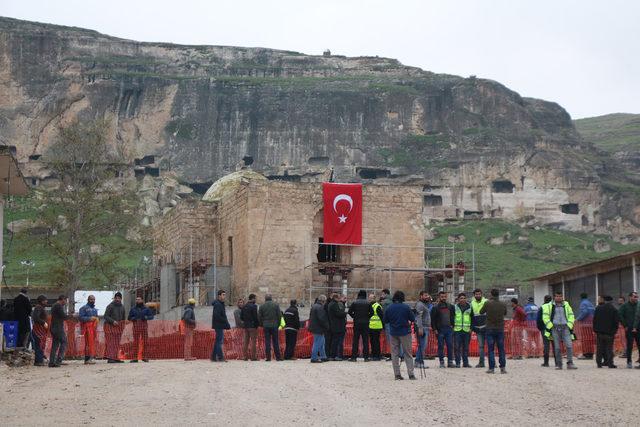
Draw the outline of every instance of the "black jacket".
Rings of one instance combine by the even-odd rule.
[[[241,319],[243,322],[245,328],[251,329],[259,327],[259,322],[257,305],[252,302],[248,302],[243,306],[241,313]]]
[[[285,329],[293,329],[298,330],[300,327],[300,322],[298,308],[295,306],[290,306],[285,310],[284,315],[285,325]]]
[[[326,312],[324,308],[320,303],[317,302],[313,304],[311,309],[310,314],[308,330],[313,334],[324,334],[329,331],[329,324]]]
[[[29,318],[32,311],[32,307],[30,301],[28,297],[21,293],[14,298],[13,305],[14,319],[22,326],[24,325],[29,326]]]
[[[452,330],[455,323],[455,307],[448,303],[439,303],[434,305],[431,311],[431,326],[434,331],[438,331],[440,328],[440,309],[444,309],[448,308],[450,317],[450,326]]]
[[[227,318],[224,303],[217,299],[212,304],[213,308],[212,313],[212,329],[230,329],[230,325]]]
[[[593,329],[595,333],[605,335],[614,336],[618,330],[618,326],[620,321],[619,311],[610,303],[606,303],[596,307],[593,319]]]
[[[64,325],[64,321],[70,317],[66,314],[65,314],[63,305],[57,302],[52,306],[51,315],[51,324],[50,331],[53,336],[60,336],[65,334]]]
[[[328,309],[328,314],[330,326],[331,333],[341,333],[346,331],[346,315],[345,308],[342,302],[332,300],[329,304]]]
[[[368,302],[366,298],[357,298],[351,305],[349,309],[348,313],[353,319],[354,327],[368,327],[369,325],[370,319],[373,315],[372,305]]]

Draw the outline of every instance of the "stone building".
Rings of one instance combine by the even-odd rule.
[[[292,182],[266,179],[255,172],[241,171],[230,175],[215,183],[202,201],[182,202],[154,225],[154,257],[161,270],[161,311],[183,304],[188,297],[194,296],[204,303],[213,300],[216,288],[228,290],[228,302],[255,292],[259,299],[269,292],[281,303],[293,298],[303,302],[331,289],[342,290],[344,285],[350,295],[360,289],[402,289],[413,295],[424,287],[424,229],[422,221],[422,186],[363,185],[363,241],[361,246],[323,245],[323,213],[322,186],[320,182]]]

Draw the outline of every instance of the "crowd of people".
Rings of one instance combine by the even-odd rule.
[[[397,290],[392,297],[389,290],[385,289],[378,295],[361,290],[354,301],[347,305],[347,296],[336,293],[319,296],[312,306],[306,327],[313,336],[310,362],[315,363],[345,360],[344,347],[348,318],[353,321],[353,338],[349,361],[356,362],[361,354],[365,362],[382,360],[383,356],[392,362],[395,378],[401,380],[400,363],[405,361],[409,379],[415,379],[414,367],[425,369],[426,348],[429,334],[434,333],[437,339],[437,357],[440,368],[470,368],[469,349],[472,334],[476,335],[479,357],[477,368],[485,368],[485,353],[488,359],[488,373],[494,373],[496,368],[495,349],[498,354],[497,369],[506,374],[505,331],[506,304],[500,300],[498,289],[491,290],[490,298],[485,298],[481,289],[475,289],[469,302],[465,293],[459,293],[452,305],[446,292],[439,292],[435,303],[426,291],[421,291],[413,308],[405,303],[405,293]],[[573,342],[576,338],[575,327],[590,327],[596,335],[595,361],[598,367],[616,368],[613,351],[614,338],[621,323],[625,331],[627,368],[633,368],[631,357],[634,343],[640,347],[638,296],[634,291],[619,308],[614,307],[612,296],[600,296],[596,307],[590,302],[587,294],[582,294],[578,317],[560,291],[551,296],[547,295],[539,308],[531,297],[523,308],[516,298],[512,299],[511,358],[522,359],[522,341],[534,343],[538,341],[527,325],[535,324],[541,335],[543,347],[543,367],[548,367],[552,349],[556,369],[563,369],[562,346],[566,352],[566,369],[577,369],[574,362]],[[47,298],[41,294],[32,310],[24,288],[14,301],[14,310],[19,319],[19,342],[33,345],[36,366],[59,367],[63,362],[68,339],[63,323],[72,317],[77,318],[84,341],[85,364],[95,364],[97,331],[99,320],[94,296],[90,295],[86,304],[81,307],[76,316],[65,313],[66,296],[61,295],[51,309],[50,316],[46,313]],[[294,360],[298,331],[306,324],[300,321],[297,300],[292,300],[284,313],[269,294],[265,295],[264,302],[258,307],[255,294],[250,294],[246,300],[240,299],[233,314],[236,327],[243,330],[242,354],[244,360],[257,360],[257,343],[259,327],[263,330],[266,361]],[[133,324],[134,356],[131,362],[148,361],[146,350],[148,346],[147,322],[155,317],[139,296],[127,316],[121,293],[117,292],[104,312],[105,357],[108,363],[124,363],[118,353],[126,319]],[[224,331],[231,328],[226,312],[226,292],[220,289],[212,308],[212,328],[215,334],[210,358],[211,362],[226,362],[223,350]],[[195,360],[191,352],[196,325],[195,300],[191,298],[184,308],[180,325],[184,340],[184,360]],[[583,339],[581,359],[594,359],[593,343]],[[390,354],[383,355],[381,349],[382,332],[390,346]],[[285,339],[284,355],[280,350],[279,329],[284,329]],[[52,342],[48,360],[43,353],[50,335]],[[414,359],[412,342],[414,334],[417,345]],[[579,334],[592,333],[590,329],[578,331]]]

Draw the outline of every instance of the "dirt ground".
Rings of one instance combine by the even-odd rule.
[[[227,425],[272,425],[276,424],[327,425],[473,424],[526,425],[549,423],[556,425],[638,425],[637,397],[640,390],[640,370],[621,369],[625,360],[617,359],[620,369],[597,369],[592,361],[577,361],[577,371],[560,371],[540,367],[540,359],[507,362],[508,375],[488,375],[481,369],[438,369],[435,361],[429,361],[428,378],[415,381],[394,381],[390,362],[333,362],[311,365],[308,360],[281,362],[244,362],[212,363],[208,361],[185,362],[176,360],[133,364],[107,364],[102,361],[93,366],[74,361],[60,368],[16,368],[0,367],[0,426],[44,425],[54,422],[69,425]]]

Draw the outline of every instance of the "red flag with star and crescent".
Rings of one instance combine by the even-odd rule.
[[[324,234],[323,239],[324,243],[337,244],[351,244],[358,245],[362,244],[362,184],[356,184],[328,183],[323,183],[324,221]]]

